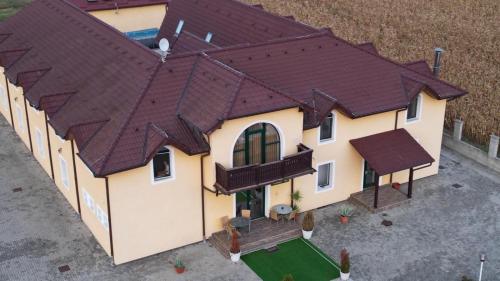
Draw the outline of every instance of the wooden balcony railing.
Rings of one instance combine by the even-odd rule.
[[[235,168],[228,169],[216,162],[216,180],[215,187],[224,194],[229,194],[278,182],[307,174],[311,174],[315,171],[312,167],[312,154],[313,150],[300,143],[298,146],[298,153],[286,157],[282,160],[267,163],[263,164],[243,166]]]

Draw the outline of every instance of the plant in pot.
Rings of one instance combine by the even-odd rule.
[[[185,266],[181,260],[177,258],[175,262],[175,266],[174,264],[175,269],[178,274],[182,274],[185,270]]]
[[[349,218],[352,214],[353,212],[352,208],[346,207],[342,207],[340,211],[340,220],[342,224],[347,224],[349,222]]]
[[[343,249],[341,252],[340,257],[341,265],[340,263],[341,276],[341,280],[348,280],[350,275],[350,261],[349,254],[346,249]]]
[[[237,233],[234,231],[233,230],[232,237],[232,242],[230,250],[230,253],[231,261],[236,262],[238,262],[240,259],[241,254],[240,245],[238,239]]]
[[[397,190],[400,190],[401,184],[397,182],[393,183],[392,182],[392,187]]]
[[[314,217],[312,211],[308,211],[305,215],[303,220],[302,223],[302,228],[303,238],[309,240],[311,237],[313,232],[314,226]]]
[[[282,280],[283,281],[294,281],[294,279],[292,275],[293,274],[288,274],[284,276]]]
[[[301,200],[303,198],[301,193],[299,192],[301,191],[296,191],[292,193],[293,204],[292,205],[292,209],[297,215],[300,211],[300,209],[298,205],[298,204]]]

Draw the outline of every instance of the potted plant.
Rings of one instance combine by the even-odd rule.
[[[175,269],[178,274],[182,274],[185,270],[185,266],[181,260],[177,258],[175,262],[175,266],[174,264]]]
[[[314,217],[312,211],[308,211],[305,215],[303,220],[302,223],[302,228],[303,238],[309,240],[311,237],[313,232],[314,226]]]
[[[299,192],[301,191],[296,191],[292,193],[293,204],[292,205],[292,209],[295,213],[296,214],[300,212],[300,208],[299,208],[298,204],[301,200],[303,198],[301,193]]]
[[[282,280],[283,281],[294,281],[294,279],[292,275],[293,274],[288,274],[284,276]]]
[[[352,208],[346,207],[342,207],[340,211],[340,220],[342,224],[347,224],[349,222],[349,218],[352,214]]]
[[[348,280],[350,275],[350,261],[349,254],[346,249],[344,249],[341,251],[340,258],[341,262],[340,267],[341,273],[340,271],[341,276],[341,280]]]
[[[240,260],[241,252],[237,234],[235,231],[233,231],[232,236],[232,242],[230,250],[230,253],[231,261],[236,262],[237,262]]]
[[[400,190],[401,184],[397,182],[393,183],[392,182],[392,187],[397,190]]]

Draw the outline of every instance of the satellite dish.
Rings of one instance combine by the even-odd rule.
[[[169,48],[170,50],[170,45],[169,41],[165,38],[162,38],[159,42],[159,46],[160,50],[164,52],[168,52]]]

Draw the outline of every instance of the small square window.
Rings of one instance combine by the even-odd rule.
[[[318,166],[317,179],[317,191],[322,191],[327,190],[333,187],[333,172],[334,164],[335,163],[331,162],[330,163],[326,163]]]
[[[154,180],[156,181],[164,179],[171,177],[172,173],[171,166],[171,153],[169,149],[165,148],[163,148],[157,153],[153,159],[153,172]]]
[[[322,142],[334,140],[335,126],[335,114],[331,113],[325,118],[320,127],[320,142]]]

